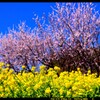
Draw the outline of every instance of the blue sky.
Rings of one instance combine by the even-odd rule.
[[[26,21],[26,24],[30,27],[34,27],[35,25],[35,24],[32,18],[34,17],[34,13],[38,15],[40,18],[44,12],[46,15],[47,16],[52,10],[50,6],[54,6],[55,4],[55,2],[50,2],[52,3],[48,2],[50,3],[43,2],[37,3],[39,2],[24,2],[20,3],[16,2],[18,3],[9,2],[11,3],[7,2],[9,3],[0,3],[0,32],[3,32],[4,33],[8,31],[8,27],[12,28],[14,24],[14,26],[16,26],[22,21]]]
[[[32,18],[33,18],[34,13],[35,13],[40,17],[42,16],[43,12],[46,14],[47,17],[48,13],[50,13],[52,10],[50,6],[55,6],[55,2],[20,2],[22,3],[18,2],[14,3],[15,2],[7,2],[5,3],[1,2],[0,5],[0,32],[5,33],[7,33],[8,29],[8,27],[12,28],[14,24],[16,27],[20,22],[21,21],[26,21],[26,23],[28,26],[33,28],[35,25],[35,24]],[[95,3],[96,5],[96,10],[99,10],[100,12],[100,1],[99,3]]]

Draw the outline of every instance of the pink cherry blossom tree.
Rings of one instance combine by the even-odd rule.
[[[100,19],[100,15],[98,11],[96,11],[94,5],[91,3],[56,3],[56,7],[54,8],[53,6],[52,11],[53,12],[49,14],[48,19],[49,24],[45,24],[45,19],[41,19],[37,16],[35,19],[34,17],[36,24],[37,22],[38,27],[33,29],[29,29],[23,22],[19,27],[19,31],[17,30],[10,30],[8,35],[6,36],[2,36],[2,38],[0,38],[0,51],[1,61],[3,61],[10,64],[12,68],[16,67],[15,69],[20,67],[22,65],[26,65],[28,70],[30,71],[30,69],[29,65],[31,66],[36,65],[40,63],[45,65],[48,67],[47,68],[56,66],[56,65],[60,67],[62,71],[65,70],[71,71],[72,70],[76,70],[79,66],[83,72],[87,72],[88,68],[89,69],[93,72],[97,72],[99,76],[100,66]]]
[[[38,57],[41,58],[42,62],[49,67],[53,67],[56,65],[60,67],[61,67],[62,70],[69,70],[67,71],[75,70],[78,68],[76,67],[81,67],[82,71],[84,72],[90,69],[92,73],[93,72],[97,71],[99,75],[100,67],[100,38],[100,16],[99,12],[95,10],[95,8],[92,3],[56,3],[56,8],[52,8],[53,10],[51,14],[49,14],[49,25],[47,25],[43,23],[41,23],[37,17],[36,21],[38,25],[38,29],[37,32],[38,36],[42,35],[41,36],[41,38],[39,37],[38,40],[39,38],[41,42],[37,42],[38,47],[37,49]]]
[[[26,68],[28,71],[32,71],[30,70],[30,66],[35,66],[37,61],[35,59],[34,55],[32,54],[34,46],[34,33],[33,35],[31,30],[30,32],[30,29],[24,24],[26,23],[22,23],[22,25],[19,25],[18,29],[17,31],[13,29],[14,30],[10,30],[8,34],[1,37],[0,40],[1,47],[0,48],[1,61],[5,62],[6,63],[10,64],[10,67],[14,69],[16,72],[19,71],[21,66],[24,65],[28,67]]]

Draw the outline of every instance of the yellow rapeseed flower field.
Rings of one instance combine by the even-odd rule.
[[[82,74],[82,73],[79,67],[77,70],[78,71],[67,72],[69,71],[60,72],[60,68],[56,66],[54,68],[50,68],[47,70],[46,71],[46,66],[42,65],[41,67],[40,65],[40,71],[38,72],[35,71],[35,66],[32,66],[32,72],[27,72],[23,71],[18,73],[18,74],[14,72],[14,70],[9,68],[10,65],[4,64],[2,61],[0,64],[0,97],[3,98],[11,97],[16,98],[23,97],[21,98],[30,97],[34,98],[45,97],[56,97],[63,98],[61,97],[74,98],[78,97],[81,98],[86,98],[90,97],[91,98],[96,97],[100,97],[100,77],[96,77],[96,75],[98,74],[94,73],[92,75],[90,70],[86,73],[88,74]],[[27,66],[22,66],[23,69],[27,68],[25,67]],[[6,66],[6,68],[2,67],[5,66]]]

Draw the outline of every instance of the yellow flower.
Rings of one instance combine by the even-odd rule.
[[[41,65],[40,68],[40,70],[42,70],[46,68],[46,66],[45,65]]]
[[[21,73],[17,73],[19,74],[17,76],[21,77]]]
[[[9,88],[7,86],[5,89],[6,92],[10,92]]]
[[[6,71],[9,71],[9,68],[6,68]]]
[[[47,70],[48,72],[53,71],[53,68],[50,68]]]
[[[40,79],[41,81],[45,81],[45,79],[46,81],[45,76],[41,76]]]
[[[51,93],[50,87],[48,87],[45,91],[46,95],[47,94]]]
[[[93,89],[88,90],[91,92],[93,92]]]
[[[67,91],[67,96],[71,96],[71,91],[69,91],[71,90]]]
[[[41,80],[39,83],[40,87],[43,83]]]
[[[54,75],[53,78],[55,79],[59,76],[56,75]]]
[[[64,91],[62,88],[59,90],[60,95],[62,95]]]
[[[4,86],[6,86],[8,81],[6,79],[3,83]]]
[[[35,75],[39,74],[37,73],[39,72],[35,72]]]
[[[80,68],[78,66],[77,71],[80,71]]]
[[[34,82],[30,81],[26,83],[28,87]]]
[[[59,71],[60,71],[60,68],[56,66],[55,65],[54,70]]]
[[[2,97],[3,99],[5,95],[3,92],[1,95],[0,93],[0,99]]]
[[[32,70],[31,68],[32,72],[34,72],[36,68],[35,66],[32,66]]]
[[[7,67],[11,66],[9,65],[11,64],[6,64]]]
[[[24,65],[21,67],[24,69],[27,67]]]
[[[76,86],[73,86],[72,89],[74,91],[78,89]]]
[[[15,71],[12,69],[10,69],[8,73],[8,75],[10,75]]]
[[[51,70],[48,74],[49,78],[51,76],[54,76],[54,72],[52,71]]]
[[[0,86],[0,92],[3,92],[3,88],[4,87]]]
[[[91,73],[91,71],[89,69],[87,75],[90,75]]]
[[[69,83],[65,83],[65,87],[68,88],[70,88],[72,84],[72,82],[67,82]]]
[[[63,98],[63,96],[60,96],[60,98]]]
[[[2,75],[0,76],[0,80],[2,80],[6,77],[3,75]]]
[[[66,71],[60,73],[60,77],[68,76],[68,72]]]
[[[9,85],[11,90],[15,90],[14,89],[15,86],[13,85]]]
[[[78,92],[77,94],[76,92],[72,94],[73,98],[79,97],[78,96]]]
[[[11,85],[15,85],[16,84],[16,80],[12,77],[8,79],[11,79],[9,80],[8,80],[8,84]]]
[[[40,88],[40,84],[36,84],[34,87],[34,90],[36,90]]]
[[[31,89],[32,88],[28,87],[27,86],[26,91],[30,91]]]
[[[5,65],[4,62],[0,62],[0,67],[3,67]]]
[[[86,91],[83,89],[79,89],[80,92],[83,93]]]

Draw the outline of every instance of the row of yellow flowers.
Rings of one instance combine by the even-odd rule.
[[[7,68],[2,68],[4,65],[4,63],[1,62],[0,65],[0,97],[5,98],[9,97],[9,98],[13,97],[14,98],[23,97],[21,98],[29,97],[33,97],[37,98],[42,97],[56,97],[63,98],[65,97],[70,98],[81,97],[79,98],[89,97],[93,98],[94,97],[100,97],[100,77],[96,77],[96,73],[92,74],[91,75],[90,69],[87,74],[82,74],[79,68],[78,67],[77,71],[67,72],[68,71],[60,72],[60,68],[56,66],[53,68],[55,69],[51,68],[50,67],[47,71],[46,68],[44,65],[40,66],[40,72],[36,72],[35,69],[34,65],[31,70],[33,71],[31,72],[27,72],[23,71],[17,74],[11,69],[9,69],[8,66],[10,65],[5,65]],[[25,69],[25,66],[22,66],[23,69]],[[59,77],[58,75],[57,73],[59,73]]]

